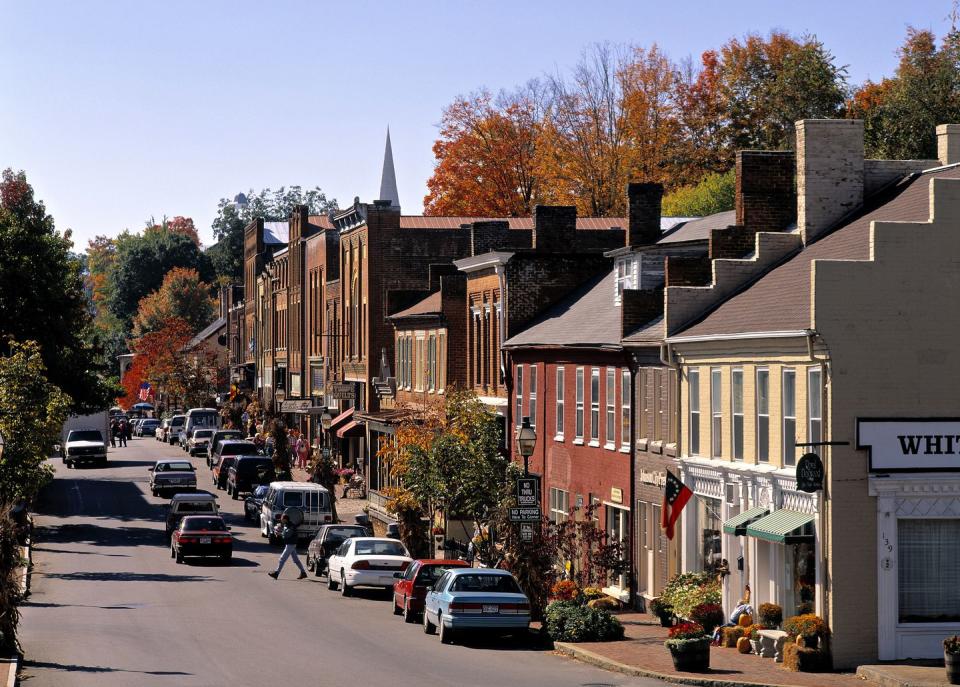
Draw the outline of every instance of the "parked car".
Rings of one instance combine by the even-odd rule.
[[[220,445],[212,471],[213,484],[219,489],[225,488],[229,469],[239,455],[256,455],[256,447],[252,442],[238,441],[223,441]]]
[[[217,451],[221,441],[228,440],[241,440],[245,438],[242,431],[233,429],[226,430],[215,430],[210,439],[207,446],[207,453],[206,460],[208,467],[212,467],[214,463],[213,458]]]
[[[171,558],[175,559],[177,563],[182,563],[185,557],[192,556],[217,556],[224,562],[228,562],[232,559],[233,537],[221,516],[185,516],[173,533],[171,539]]]
[[[102,433],[99,429],[90,428],[86,429],[70,429],[62,448],[62,460],[68,468],[83,462],[94,462],[102,467],[107,465],[107,451],[106,442]]]
[[[328,588],[335,591],[339,585],[342,596],[349,596],[353,588],[358,586],[377,587],[392,590],[395,572],[405,570],[412,560],[405,546],[400,542],[392,539],[373,537],[357,537],[345,540],[337,550],[328,559]]]
[[[308,569],[313,571],[318,578],[327,570],[327,560],[331,554],[335,552],[346,539],[353,537],[365,537],[372,536],[370,529],[362,525],[328,524],[321,527],[309,544],[306,556],[306,564]]]
[[[145,436],[154,436],[160,424],[159,420],[151,418],[147,418],[138,426],[138,436],[144,437]]]
[[[268,484],[275,479],[275,472],[272,459],[266,456],[254,455],[242,455],[237,457],[233,464],[228,468],[225,482],[227,494],[235,500],[239,499],[239,494],[251,492],[254,486],[261,484]]]
[[[455,568],[472,567],[467,562],[460,560],[426,559],[414,561],[403,573],[394,573],[397,578],[393,586],[393,610],[395,615],[403,615],[404,620],[409,623],[417,622],[421,616],[427,592],[440,577],[445,570]]]
[[[171,446],[179,440],[179,433],[185,424],[186,416],[184,415],[176,415],[171,418],[165,434],[165,441]]]
[[[297,529],[300,539],[312,538],[323,524],[333,523],[333,519],[330,494],[323,486],[308,482],[278,481],[270,483],[270,487],[262,505],[260,519],[261,536],[268,538],[271,544],[280,543],[274,532],[274,527],[280,520],[283,511],[289,508],[299,508],[304,515],[303,521]]]
[[[465,630],[480,630],[497,633],[526,633],[530,620],[530,603],[510,572],[498,569],[454,568],[444,572],[426,595],[423,614],[424,633],[432,634],[439,629],[441,643],[453,643],[456,633]]]
[[[215,496],[207,492],[197,491],[198,492],[177,493],[172,496],[166,516],[165,534],[169,537],[179,524],[181,519],[188,515],[219,515],[219,510]]]
[[[166,434],[169,428],[170,420],[169,418],[164,418],[160,423],[155,432],[155,439],[158,441],[166,441]]]
[[[192,436],[188,439],[187,446],[188,453],[192,456],[198,453],[206,453],[207,445],[214,431],[213,429],[198,429],[193,431]]]
[[[245,498],[244,505],[244,519],[249,522],[258,522],[263,501],[269,489],[269,485],[260,485],[255,487],[252,493]]]
[[[173,491],[180,492],[196,489],[197,484],[195,471],[193,466],[189,461],[182,459],[166,459],[157,461],[154,465],[148,469],[151,473],[149,483],[153,497]]]

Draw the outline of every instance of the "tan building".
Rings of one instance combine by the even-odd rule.
[[[705,287],[669,287],[666,294],[667,354],[680,373],[678,457],[684,481],[697,495],[683,512],[683,567],[710,570],[728,560],[724,600],[728,609],[749,582],[755,604],[770,601],[783,605],[785,617],[810,607],[831,624],[835,666],[849,667],[866,661],[940,657],[942,637],[960,631],[960,426],[956,392],[960,363],[953,352],[960,324],[951,316],[960,297],[960,126],[939,127],[940,160],[868,161],[863,158],[863,123],[855,120],[811,120],[797,123],[797,225],[756,233],[753,253],[745,258],[713,260],[713,283]],[[825,466],[823,489],[809,493],[799,490],[797,464],[806,452],[817,453]]]

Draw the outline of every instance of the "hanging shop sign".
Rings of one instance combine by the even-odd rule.
[[[824,466],[822,461],[818,454],[812,452],[803,455],[797,464],[796,471],[797,489],[808,493],[812,493],[823,489],[824,470]]]
[[[863,418],[857,420],[857,448],[868,451],[870,472],[909,472],[960,471],[960,419],[916,419],[912,418],[896,419]]]
[[[331,386],[331,398],[338,400],[355,400],[355,384],[351,382],[345,382],[343,383],[333,383]]]
[[[312,407],[312,401],[309,399],[301,399],[299,400],[289,400],[283,401],[280,405],[280,412],[285,413],[294,413],[307,410]]]

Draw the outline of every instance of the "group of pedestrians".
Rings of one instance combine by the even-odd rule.
[[[132,424],[125,418],[117,419],[116,417],[111,420],[110,427],[110,437],[111,447],[115,447],[119,446],[123,447],[127,447],[127,442],[132,436]]]

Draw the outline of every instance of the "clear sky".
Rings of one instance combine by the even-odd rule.
[[[950,0],[717,1],[603,0],[421,1],[261,2],[204,0],[145,2],[0,0],[0,167],[23,169],[61,228],[73,227],[80,248],[91,236],[142,228],[147,217],[190,215],[207,243],[218,199],[248,189],[296,184],[320,187],[345,207],[356,195],[367,202],[378,195],[385,129],[390,124],[401,203],[406,214],[421,213],[441,111],[455,96],[485,86],[495,91],[574,64],[583,48],[592,42],[659,44],[672,58],[694,57],[736,35],[776,28],[817,35],[849,71],[852,83],[891,74],[908,24],[942,34],[949,25]]]

